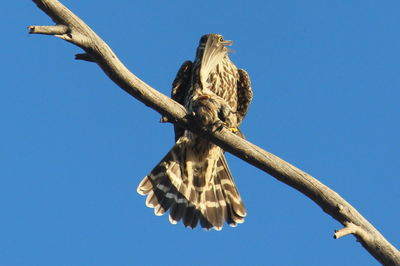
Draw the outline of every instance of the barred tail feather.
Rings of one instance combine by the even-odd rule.
[[[218,230],[222,229],[224,221],[233,226],[243,222],[246,215],[246,211],[235,185],[222,151],[218,146],[213,147],[214,156],[206,156],[206,158],[202,158],[193,150],[192,140],[183,135],[174,146],[154,169],[142,180],[137,189],[138,193],[142,195],[147,195],[146,206],[153,208],[156,215],[162,215],[169,210],[169,219],[172,224],[176,224],[181,220],[186,227],[194,228],[199,223],[204,228],[208,230],[212,228]]]
[[[220,180],[221,187],[221,191],[226,201],[227,207],[227,223],[232,226],[236,226],[239,223],[243,223],[246,215],[246,210],[240,196],[228,167],[227,163],[223,154],[217,164],[218,176]]]

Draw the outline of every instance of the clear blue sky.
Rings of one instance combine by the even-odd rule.
[[[248,211],[246,222],[236,228],[225,227],[221,232],[185,229],[181,224],[171,225],[166,216],[157,217],[144,205],[145,198],[135,193],[138,183],[173,145],[172,125],[158,123],[159,115],[118,88],[95,64],[74,60],[74,54],[82,52],[79,48],[51,36],[28,35],[26,26],[51,24],[51,20],[30,1],[6,1],[1,18],[3,32],[0,37],[2,50],[0,104],[0,238],[0,265],[76,266],[99,265],[377,265],[376,261],[350,236],[333,241],[333,231],[342,227],[306,197],[257,169],[228,154],[228,162]],[[398,173],[400,146],[399,100],[400,96],[400,1],[394,1],[218,1],[66,1],[62,1],[104,38],[130,70],[152,86],[169,95],[170,85],[181,62],[193,58],[199,37],[205,33],[219,33],[234,41],[232,61],[248,71],[252,80],[254,99],[242,129],[250,141],[303,169],[336,191],[352,204],[396,246],[400,248],[400,183]]]

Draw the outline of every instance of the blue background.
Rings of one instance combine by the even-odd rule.
[[[228,162],[248,211],[246,222],[236,228],[225,227],[221,232],[185,229],[182,224],[170,225],[166,216],[157,217],[144,205],[145,198],[135,193],[138,183],[173,145],[172,125],[159,123],[160,115],[123,92],[94,64],[72,59],[80,48],[51,36],[28,35],[26,25],[52,25],[52,21],[30,1],[5,1],[0,19],[3,31],[0,37],[1,53],[0,130],[0,265],[301,265],[378,265],[352,236],[333,241],[333,231],[342,227],[306,197],[259,170],[228,154]],[[90,1],[64,0],[65,4],[95,30],[112,48],[131,71],[150,85],[167,95],[178,68],[184,60],[193,59],[199,37],[205,33],[219,33],[234,41],[232,59],[237,66],[248,70],[252,80],[254,99],[242,129],[249,140],[309,173],[336,191],[354,206],[395,246],[400,247],[399,207],[400,199],[398,169],[399,164],[400,30],[399,1],[232,1]]]

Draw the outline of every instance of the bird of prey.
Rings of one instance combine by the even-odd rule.
[[[243,222],[246,215],[246,210],[235,184],[221,148],[189,131],[175,125],[175,144],[167,154],[146,177],[142,180],[137,189],[138,193],[142,195],[147,195],[146,205],[154,209],[155,215],[162,215],[169,210],[169,219],[172,224],[177,224],[181,219],[186,227],[194,228],[199,222],[202,228],[221,230],[225,221],[232,227]],[[246,114],[252,98],[252,90],[247,72],[241,69],[237,69],[228,56],[231,41],[224,40],[223,36],[219,34],[207,34],[201,37],[194,61],[186,61],[180,68],[172,85],[172,98],[176,101],[185,106],[192,118],[202,127],[209,130],[215,130],[223,126],[242,136],[237,129]]]

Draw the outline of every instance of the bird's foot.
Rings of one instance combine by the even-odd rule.
[[[239,132],[239,129],[236,127],[228,127],[227,129],[233,133],[237,134],[235,133]]]

